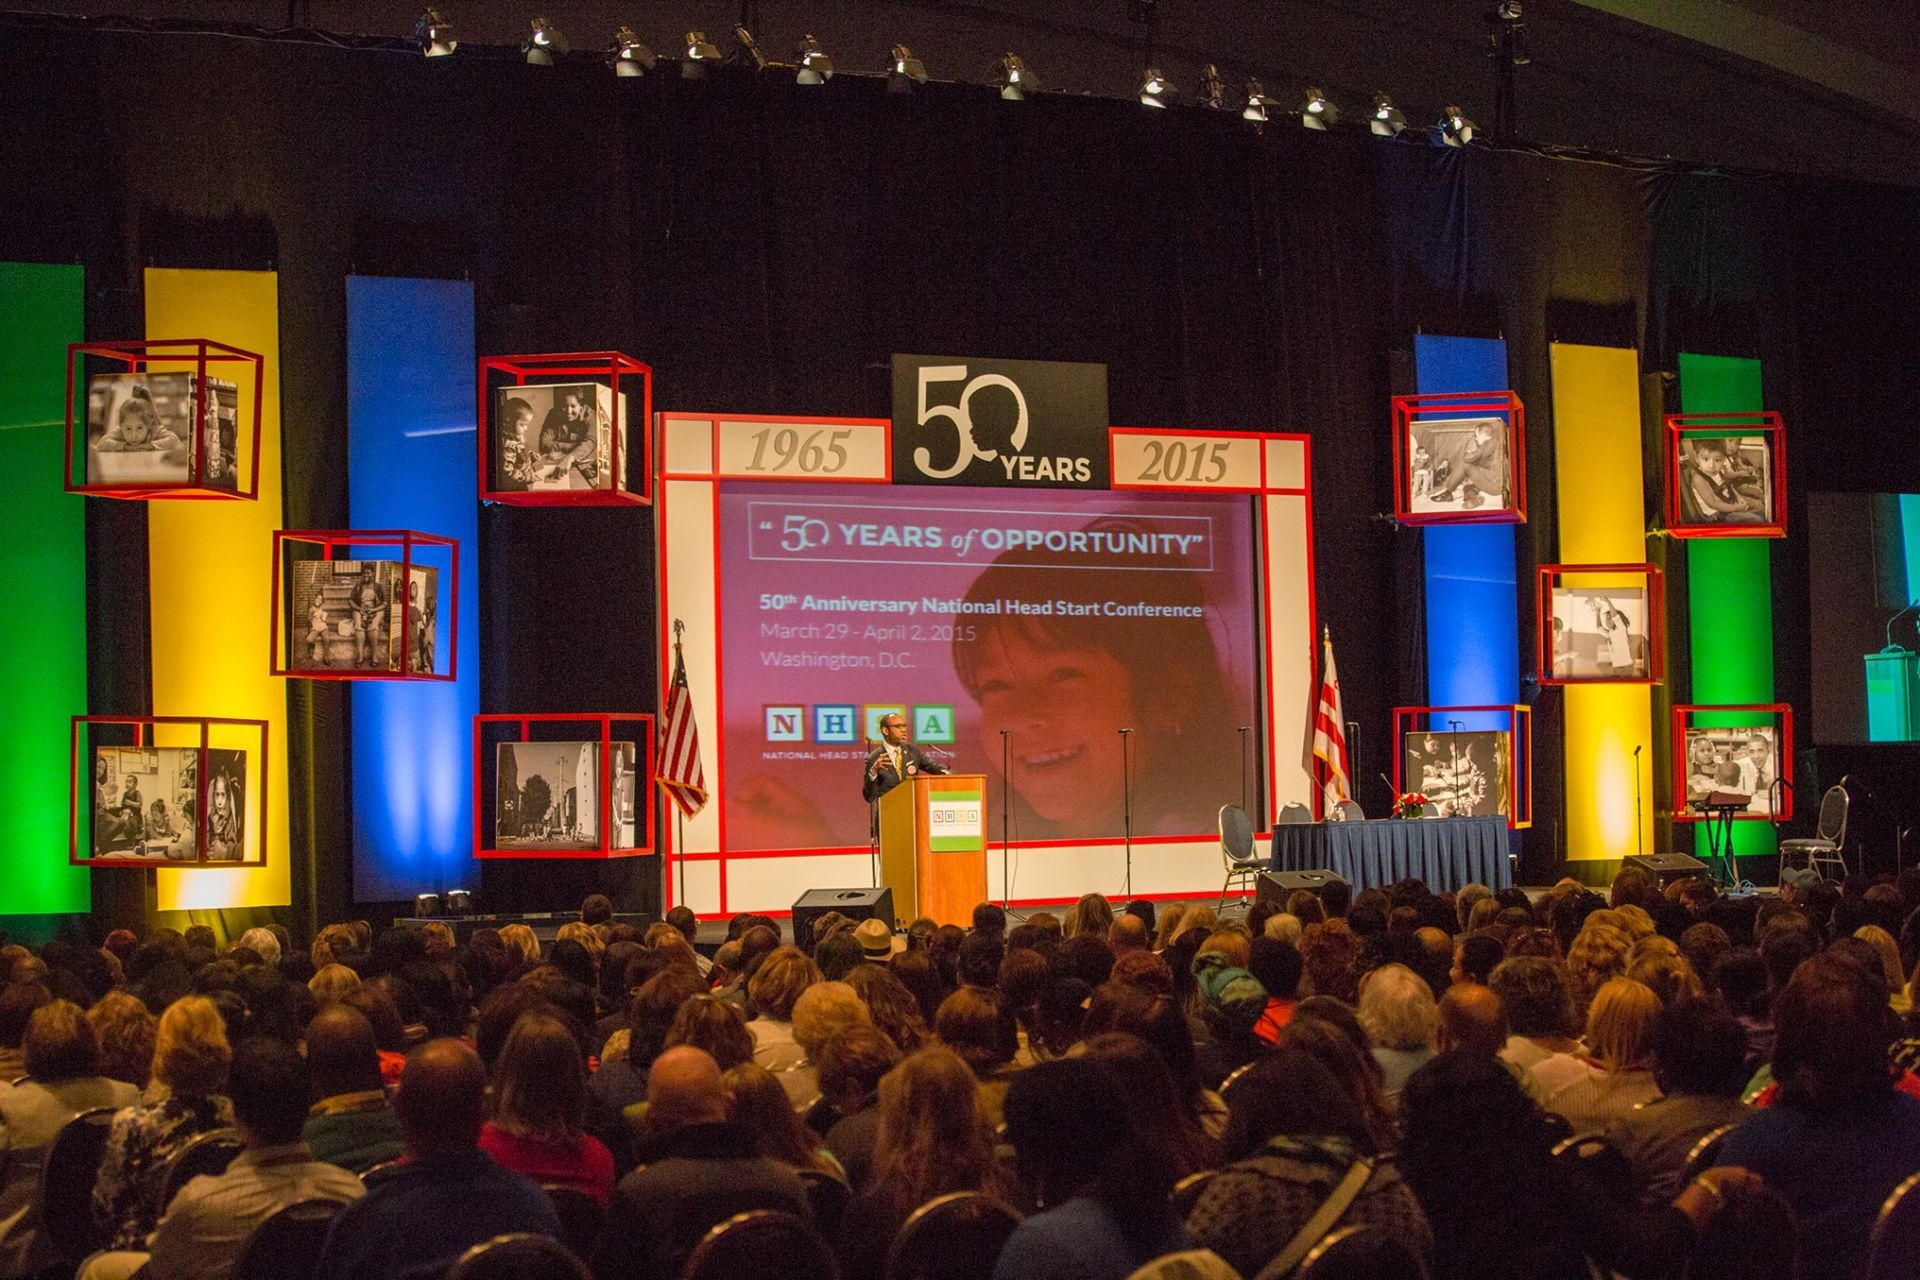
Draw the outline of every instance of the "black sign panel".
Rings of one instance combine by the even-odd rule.
[[[893,481],[897,484],[946,484],[985,487],[1106,489],[1111,485],[1108,443],[1107,370],[1103,364],[899,355],[893,356]]]

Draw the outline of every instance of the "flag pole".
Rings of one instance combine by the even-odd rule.
[[[673,808],[676,821],[676,860],[680,884],[678,904],[687,905],[684,833],[684,809],[672,795],[668,794],[668,799]],[[685,627],[683,620],[676,618],[673,620],[675,672],[679,671],[682,658],[682,637]]]

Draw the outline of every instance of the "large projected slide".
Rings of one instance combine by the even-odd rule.
[[[1810,494],[1809,500],[1814,736],[1819,743],[1920,742],[1920,494]]]
[[[859,794],[862,766],[885,713],[905,714],[913,739],[955,770],[988,774],[991,796],[1001,797],[1001,760],[1010,760],[1011,830],[1022,840],[1114,838],[1125,830],[1120,729],[1133,729],[1133,831],[1138,835],[1195,835],[1212,829],[1220,805],[1240,800],[1240,725],[1253,724],[1256,692],[1252,512],[1246,496],[902,489],[799,491],[791,484],[725,484],[720,491],[727,843],[737,849],[852,846],[867,840],[868,811]]]

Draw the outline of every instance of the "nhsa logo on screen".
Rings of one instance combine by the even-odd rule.
[[[879,721],[888,715],[897,714],[908,717],[910,740],[924,744],[952,744],[955,740],[953,704],[866,704],[813,704],[767,704],[763,706],[763,734],[768,743],[801,743],[810,741],[824,745],[853,745],[880,740]]]

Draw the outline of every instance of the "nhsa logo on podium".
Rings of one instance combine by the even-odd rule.
[[[893,479],[895,484],[950,484],[976,487],[1109,488],[1107,369],[1103,364],[902,355],[893,356]]]

